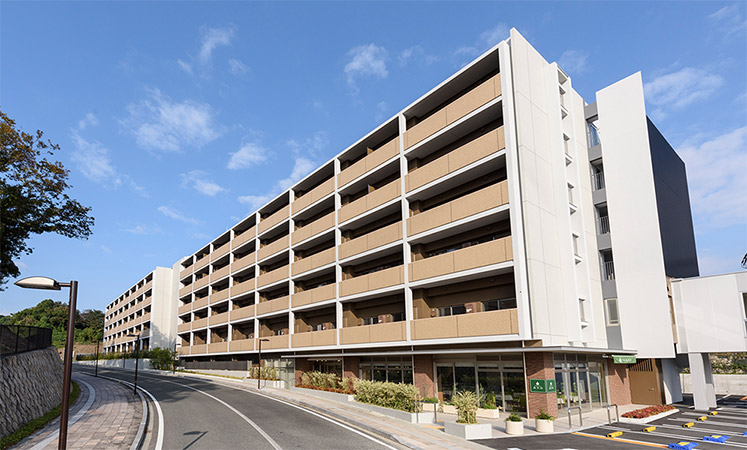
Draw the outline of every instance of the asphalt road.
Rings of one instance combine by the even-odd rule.
[[[162,449],[289,449],[372,449],[393,448],[377,437],[368,436],[364,432],[352,429],[332,419],[323,417],[308,410],[247,391],[193,378],[179,377],[141,372],[138,376],[138,385],[151,394],[157,401],[163,414]],[[146,442],[146,449],[158,450],[158,411],[151,403],[151,414],[154,419],[154,426]],[[133,378],[133,372],[100,368],[98,374],[131,382]],[[76,368],[76,372],[93,372],[88,368]]]

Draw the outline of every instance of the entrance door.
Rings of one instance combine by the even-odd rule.
[[[646,359],[638,362],[630,367],[629,372],[632,402],[638,404],[658,405],[662,404],[662,395],[660,370],[655,359]]]

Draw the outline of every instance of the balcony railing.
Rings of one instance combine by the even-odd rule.
[[[601,172],[597,172],[592,175],[592,179],[593,187],[594,191],[600,190],[605,188],[604,172],[603,171]]]
[[[598,233],[601,235],[607,234],[610,232],[609,217],[607,216],[600,216],[597,221],[598,225]]]
[[[603,263],[604,279],[609,281],[611,280],[615,280],[615,272],[614,265],[613,261],[604,261]]]

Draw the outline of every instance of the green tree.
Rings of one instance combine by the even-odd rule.
[[[38,131],[32,135],[17,129],[14,121],[0,110],[0,212],[0,291],[10,277],[20,276],[20,270],[13,261],[23,254],[29,254],[34,250],[26,243],[33,234],[55,233],[72,238],[87,238],[92,232],[94,218],[89,215],[91,209],[70,198],[66,192],[71,186],[67,183],[69,172],[59,161],[48,160],[60,147],[43,138],[43,131]]]
[[[61,348],[65,345],[68,316],[68,304],[61,302],[56,302],[50,299],[45,299],[35,306],[4,317],[0,317],[0,325],[19,325],[52,328],[52,344]],[[93,310],[76,311],[75,328],[75,342],[84,343],[95,343],[103,336],[104,316],[102,311],[93,309]]]

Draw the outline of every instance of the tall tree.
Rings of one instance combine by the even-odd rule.
[[[34,250],[26,243],[32,234],[55,233],[72,238],[87,238],[92,232],[94,218],[89,215],[91,209],[70,198],[66,191],[71,187],[68,183],[69,171],[58,161],[47,160],[61,147],[43,139],[43,132],[38,130],[34,135],[18,130],[15,122],[0,110],[0,291],[10,277],[17,277],[21,273],[13,260],[23,254],[29,254]]]

